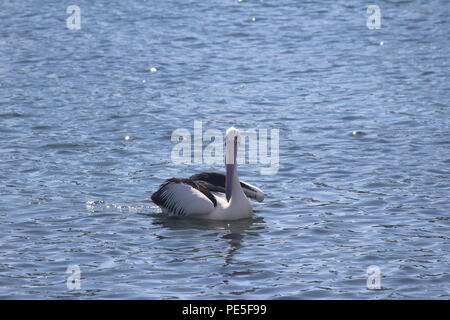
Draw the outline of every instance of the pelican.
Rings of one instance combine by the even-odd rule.
[[[262,203],[265,194],[258,188],[252,185],[239,180],[236,161],[237,157],[237,149],[240,143],[240,136],[239,132],[236,128],[232,127],[226,131],[225,142],[226,151],[225,154],[225,161],[226,173],[203,172],[192,176],[188,178],[175,178],[167,179],[151,197],[152,201],[161,208],[162,212],[166,213],[170,216],[185,216],[195,218],[217,220],[235,220],[251,217],[253,210],[248,198]]]

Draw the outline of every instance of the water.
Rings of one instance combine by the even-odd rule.
[[[359,1],[215,1],[82,1],[70,2],[1,1],[0,21],[0,298],[26,298],[273,299],[450,299],[449,242],[450,176],[450,26],[448,1],[381,1],[381,30],[368,30],[366,7]],[[223,171],[222,166],[172,164],[170,154],[174,145],[169,136],[178,127],[192,131],[194,120],[202,121],[204,130],[229,128],[280,128],[280,168],[276,175],[260,175],[261,165],[245,165],[238,168],[242,178],[266,191],[266,202],[254,205],[255,218],[230,223],[171,219],[160,214],[146,199],[165,178],[188,175],[205,170]],[[74,4],[81,8],[81,30],[66,29],[67,6]],[[367,289],[367,268],[373,264],[381,269],[380,290]],[[81,289],[67,289],[68,265],[80,266]]]

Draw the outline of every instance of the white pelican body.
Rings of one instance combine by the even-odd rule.
[[[174,216],[185,216],[204,219],[221,220],[236,220],[250,217],[252,214],[252,207],[247,197],[260,202],[264,200],[264,193],[256,187],[239,180],[236,161],[237,149],[240,137],[238,130],[232,127],[227,130],[225,142],[226,142],[226,152],[225,156],[226,170],[226,174],[206,172],[194,175],[187,179],[173,178],[167,180],[160,187],[151,197],[152,201],[160,207],[164,213]]]

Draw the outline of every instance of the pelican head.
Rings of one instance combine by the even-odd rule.
[[[226,132],[225,139],[225,147],[226,149],[225,154],[226,176],[225,182],[226,196],[227,201],[229,202],[232,195],[233,182],[234,176],[236,169],[237,149],[240,142],[240,137],[239,130],[231,126]]]

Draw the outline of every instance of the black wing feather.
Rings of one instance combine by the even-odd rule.
[[[209,189],[208,183],[204,181],[195,181],[190,179],[178,178],[170,178],[172,179],[167,179],[164,183],[160,185],[159,189],[151,195],[151,200],[157,205],[165,208],[172,212],[176,215],[184,215],[186,214],[181,207],[176,207],[174,203],[170,203],[167,198],[164,194],[164,192],[169,185],[173,183],[181,183],[186,184],[196,189],[206,196],[213,204],[215,208],[217,205],[217,201],[216,199]]]
[[[201,173],[192,175],[189,179],[197,181],[204,181],[218,188],[220,188],[224,191],[217,191],[220,192],[225,192],[225,174],[221,173],[211,172],[203,172]],[[246,183],[241,181],[240,183],[242,188],[245,188],[256,192],[258,190],[256,190],[251,186]],[[211,191],[215,191],[217,190],[213,190]]]

